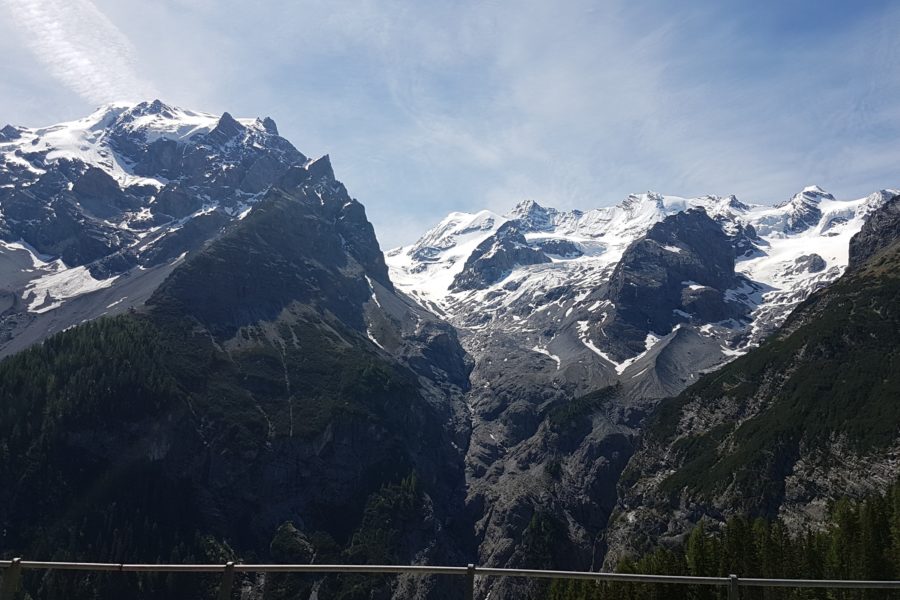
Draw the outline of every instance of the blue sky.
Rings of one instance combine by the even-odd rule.
[[[880,188],[900,186],[900,4],[887,2],[809,2],[466,1],[334,0],[330,2],[206,0],[0,0],[0,121],[35,126],[80,117],[104,101],[158,97],[171,104],[217,113],[226,110],[237,116],[273,116],[282,134],[308,155],[330,154],[339,179],[363,202],[385,248],[409,242],[450,211],[489,208],[504,212],[525,197],[559,208],[588,208],[618,203],[627,193],[651,190],[677,195],[734,194],[746,202],[774,203],[815,182],[839,197],[860,197]]]

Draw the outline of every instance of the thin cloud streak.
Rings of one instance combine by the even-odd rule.
[[[54,78],[89,102],[99,104],[115,100],[143,98],[155,95],[153,88],[138,76],[135,69],[135,52],[130,42],[108,18],[89,0],[2,0],[4,5],[21,31],[21,39]]]
[[[743,201],[766,204],[786,199],[807,184],[818,183],[840,198],[860,197],[882,187],[900,187],[895,166],[900,163],[900,72],[894,67],[900,60],[900,8],[884,0],[851,6],[836,0],[799,0],[772,8],[707,0],[681,6],[659,0],[573,0],[562,5],[533,0],[515,2],[380,0],[267,0],[259,4],[231,0],[92,0],[134,45],[144,75],[159,85],[163,101],[195,109],[251,116],[272,115],[282,133],[307,155],[330,154],[339,177],[366,206],[384,248],[411,242],[424,228],[452,211],[490,208],[503,212],[525,197],[563,209],[605,206],[647,189],[676,195],[737,194]],[[0,85],[0,112],[17,123],[47,124],[46,107],[17,102],[12,91],[33,89],[46,83],[19,70],[7,73],[19,88]],[[65,97],[57,102],[77,118],[84,110]],[[0,18],[0,50],[14,30]]]

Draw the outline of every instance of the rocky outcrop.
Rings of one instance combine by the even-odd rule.
[[[17,139],[20,135],[18,129],[8,124],[0,130],[0,141],[9,141]]]
[[[535,240],[530,244],[545,254],[559,257],[569,259],[580,257],[584,254],[580,247],[575,242],[554,238],[549,239],[539,239]]]
[[[509,214],[510,219],[514,220],[519,222],[521,228],[530,231],[549,231],[553,229],[556,219],[560,213],[555,209],[542,206],[533,200],[525,200],[517,205]]]
[[[900,202],[897,195],[884,204],[883,208],[874,212],[863,226],[859,233],[850,241],[850,268],[858,268],[879,252],[895,243],[900,237]]]
[[[716,528],[731,514],[782,518],[795,532],[820,523],[826,505],[839,497],[868,494],[885,489],[898,475],[896,432],[900,424],[900,412],[893,400],[900,380],[891,366],[898,356],[897,336],[900,331],[896,284],[900,271],[900,236],[896,226],[898,201],[894,199],[875,212],[851,244],[850,268],[838,281],[808,298],[767,342],[713,374],[708,375],[673,399],[662,401],[620,483],[620,502],[607,533],[607,567],[623,557],[657,545],[677,542],[701,519]]]
[[[671,216],[653,226],[645,237],[630,245],[612,273],[608,299],[614,307],[611,318],[605,319],[603,327],[608,334],[606,345],[613,356],[619,359],[626,359],[643,350],[647,334],[664,335],[670,332],[676,324],[692,320],[706,323],[742,317],[748,307],[726,301],[725,292],[739,284],[735,270],[735,247],[719,226],[702,210],[693,210]]]
[[[451,287],[452,291],[463,291],[483,287],[502,280],[514,267],[547,263],[552,261],[542,252],[530,246],[514,221],[501,226],[494,235],[481,243],[466,261],[462,271],[454,279]]]
[[[827,264],[823,258],[819,255],[814,253],[808,255],[804,255],[796,259],[793,267],[788,273],[817,273],[822,271],[826,268]]]

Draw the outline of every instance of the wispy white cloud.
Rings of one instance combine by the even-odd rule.
[[[142,74],[158,84],[165,101],[203,110],[274,116],[282,133],[308,155],[330,153],[339,176],[364,204],[385,247],[408,242],[428,223],[453,210],[506,209],[526,196],[562,208],[590,208],[618,202],[628,193],[650,189],[673,194],[735,193],[745,201],[767,203],[785,199],[808,183],[819,183],[839,197],[861,196],[880,187],[898,187],[900,125],[900,8],[886,0],[852,4],[836,0],[799,0],[769,8],[750,3],[703,0],[686,4],[651,0],[488,1],[476,0],[332,0],[326,4],[313,0],[91,0],[129,40],[119,39],[128,68],[109,70],[134,74],[130,56],[140,56]],[[0,64],[0,113],[36,124],[47,122],[45,105],[17,104],[17,95],[35,86],[30,83],[4,89],[7,79],[27,80]],[[0,52],[8,48],[9,26],[0,19]],[[75,118],[83,107],[68,106]]]
[[[89,0],[1,0],[26,46],[32,51],[52,76],[83,98],[95,104],[116,100],[142,98],[153,95],[153,88],[137,74],[135,66],[135,52],[130,42],[110,20]]]

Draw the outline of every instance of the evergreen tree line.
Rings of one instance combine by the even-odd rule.
[[[719,531],[713,532],[701,524],[694,528],[683,545],[673,548],[659,548],[639,558],[621,560],[617,572],[631,573],[725,577],[731,574],[751,578],[900,580],[900,482],[896,482],[885,494],[872,496],[862,501],[840,500],[830,510],[827,525],[819,530],[792,535],[782,522],[733,516]],[[727,598],[726,587],[667,584],[612,583],[558,580],[553,582],[548,593],[549,600],[714,600]],[[900,590],[843,590],[740,587],[740,599],[779,600],[783,599],[854,600],[900,598]]]

